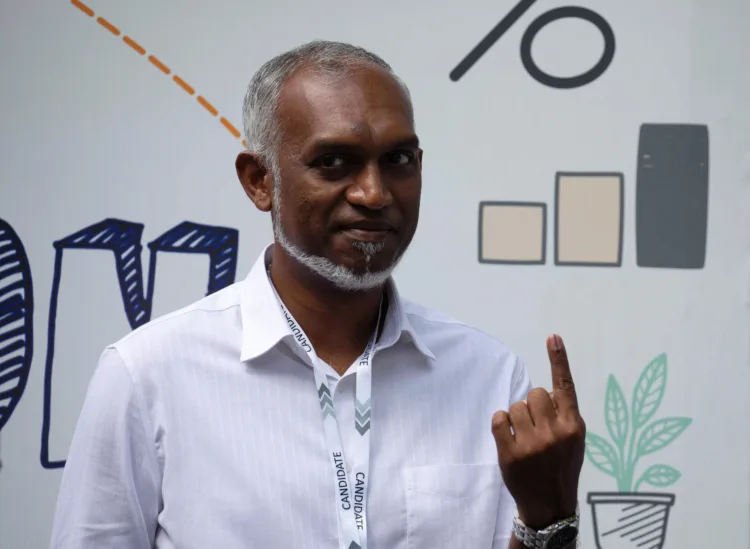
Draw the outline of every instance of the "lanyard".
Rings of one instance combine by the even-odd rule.
[[[371,369],[382,312],[382,298],[378,314],[378,320],[375,331],[363,353],[357,360],[355,400],[355,428],[357,433],[354,446],[354,455],[349,463],[351,467],[351,480],[347,474],[345,458],[334,407],[333,396],[330,390],[325,370],[306,335],[276,293],[275,287],[271,283],[285,319],[295,340],[311,359],[324,424],[326,439],[333,469],[334,486],[337,499],[337,521],[339,532],[339,549],[367,549],[367,526],[366,511],[369,476],[369,461],[371,414]]]

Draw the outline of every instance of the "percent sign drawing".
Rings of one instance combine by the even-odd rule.
[[[564,6],[547,11],[535,19],[526,30],[521,40],[520,49],[521,60],[526,70],[535,80],[547,86],[560,89],[570,89],[587,85],[601,76],[611,64],[615,53],[615,36],[611,27],[601,15],[584,7],[574,6]],[[604,39],[604,50],[598,62],[589,70],[578,75],[567,77],[554,76],[542,70],[533,59],[531,52],[533,40],[544,27],[551,23],[566,18],[581,19],[591,23],[599,30]],[[450,73],[450,80],[458,81],[538,0],[521,0],[478,44]]]

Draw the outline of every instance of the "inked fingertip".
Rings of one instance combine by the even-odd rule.
[[[561,337],[557,334],[553,334],[550,338],[550,340],[551,348],[556,352],[560,352],[563,348],[563,342]]]

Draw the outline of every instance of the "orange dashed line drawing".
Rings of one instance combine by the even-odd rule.
[[[123,36],[123,41],[128,45],[135,51],[140,55],[144,55],[146,51],[145,49],[129,37],[125,36],[124,38]]]
[[[89,8],[89,7],[77,0],[71,0],[72,4],[82,11],[82,12],[90,17],[94,17],[94,11]]]
[[[196,91],[183,80],[178,76],[174,74],[173,79],[173,80],[189,94],[193,95]]]
[[[115,36],[120,36],[122,33],[120,29],[103,17],[100,16],[95,19],[99,25]],[[172,74],[172,70],[155,56],[151,53],[146,59],[163,74],[168,75]],[[129,36],[123,34],[122,38],[123,42],[138,54],[142,56],[146,54],[146,49]],[[205,98],[201,95],[197,95],[196,100],[211,116],[216,117],[219,115],[219,111]],[[195,96],[195,89],[184,80],[176,74],[173,74],[172,79],[176,84],[191,96]],[[223,116],[218,118],[223,127],[230,132],[233,137],[239,139],[241,135],[240,131],[228,120]],[[94,10],[79,0],[71,0],[71,4],[77,8],[84,14],[89,17],[93,18],[95,14]],[[246,140],[241,140],[243,147],[247,147]]]
[[[220,121],[234,136],[238,138],[240,137],[240,133],[226,118],[222,117],[221,116]]]
[[[206,100],[206,99],[199,95],[197,98],[197,100],[212,116],[216,116],[218,114],[218,110]]]
[[[97,17],[97,22],[103,27],[116,36],[118,36],[121,34],[120,30],[105,19],[101,17]]]
[[[170,69],[167,67],[153,55],[150,55],[148,58],[150,62],[162,72],[167,75],[171,73]]]

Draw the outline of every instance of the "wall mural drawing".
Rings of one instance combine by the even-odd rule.
[[[512,265],[525,264],[544,264],[546,260],[546,204],[532,202],[484,201],[479,204],[479,229],[478,250],[480,263],[508,264]],[[484,234],[493,236],[483,240]]]
[[[580,6],[562,6],[542,13],[525,30],[520,43],[520,57],[526,72],[539,83],[552,88],[563,89],[571,89],[581,87],[591,83],[603,75],[614,59],[616,44],[614,31],[607,21],[598,13]],[[535,36],[548,25],[559,20],[572,18],[585,21],[594,25],[601,34],[604,41],[604,49],[599,59],[592,68],[580,74],[567,77],[556,76],[542,70],[532,57],[532,47]],[[463,77],[514,24],[535,4],[537,0],[520,0],[501,20],[458,64],[449,74],[451,81],[457,81]]]
[[[546,258],[547,226],[552,225],[555,266],[621,267],[625,235],[625,178],[622,172],[560,172],[555,173],[554,196],[555,223],[547,223],[547,204],[486,200],[479,204],[479,262],[512,265],[545,264]],[[639,267],[682,269],[701,269],[706,265],[709,185],[709,134],[707,125],[643,123],[639,133],[635,194],[635,230],[636,262]]]
[[[624,209],[624,176],[620,173],[592,172],[558,172],[556,176],[555,189],[555,265],[591,267],[599,266],[608,267],[618,267],[622,265]]]
[[[23,394],[29,374],[33,352],[33,292],[31,272],[26,252],[21,240],[11,226],[4,220],[0,218],[0,432],[6,425]]]
[[[708,128],[703,125],[681,124],[643,124],[640,130],[636,190],[636,245],[638,266],[643,267],[686,269],[702,269],[705,264],[708,215],[709,159],[709,141]]]
[[[138,41],[131,36],[123,33],[120,29],[107,18],[100,16],[96,17],[96,13],[90,6],[79,0],[71,0],[71,5],[78,9],[81,13],[94,21],[105,31],[116,37],[121,37],[122,43],[138,55],[144,58],[163,75],[170,76],[173,82],[181,89],[190,96],[194,96],[198,104],[211,116],[217,118],[223,127],[236,139],[241,139],[241,132],[225,117],[220,115],[219,110],[205,97],[196,93],[195,88],[163,62],[160,58],[151,53]],[[243,147],[246,146],[246,142],[241,140]]]
[[[98,250],[112,252],[115,262],[115,271],[126,317],[131,328],[136,329],[151,319],[157,264],[157,253],[164,252],[187,254],[201,254],[209,256],[209,266],[207,290],[208,295],[234,283],[237,268],[239,235],[236,229],[206,225],[185,221],[172,228],[148,244],[150,258],[147,283],[144,282],[141,256],[143,224],[123,220],[108,218],[54,242],[55,254],[54,270],[48,321],[47,344],[44,384],[44,403],[40,461],[43,467],[50,469],[65,467],[65,460],[50,458],[50,432],[52,425],[51,407],[53,396],[53,387],[56,323],[58,300],[65,251],[76,249]]]
[[[626,400],[623,390],[613,375],[609,376],[604,402],[605,422],[611,441],[590,431],[586,438],[586,457],[600,471],[615,479],[617,492],[590,492],[587,499],[591,507],[597,549],[661,549],[665,542],[670,509],[675,501],[675,494],[656,492],[642,492],[641,488],[646,484],[659,489],[669,487],[679,480],[681,473],[670,465],[661,463],[650,465],[637,477],[639,460],[668,446],[690,426],[692,419],[687,417],[669,417],[652,421],[665,394],[667,378],[667,356],[664,352],[654,358],[643,370],[634,387],[630,404]]]
[[[143,281],[141,254],[142,224],[115,219],[105,219],[54,243],[55,251],[54,271],[49,311],[45,368],[42,436],[40,458],[43,467],[52,469],[64,467],[65,460],[51,459],[49,442],[52,419],[51,408],[53,385],[56,320],[64,251],[72,249],[105,250],[114,253],[116,273],[126,317],[131,330],[151,320],[157,252],[208,255],[210,260],[207,295],[234,283],[236,273],[239,235],[236,229],[205,225],[186,221],[171,229],[148,245],[150,252],[148,282]],[[8,222],[0,218],[0,432],[8,422],[23,394],[32,364],[33,348],[33,292],[31,270],[23,243]],[[71,0],[71,4],[111,34],[122,39],[123,43],[145,58],[164,75],[169,75],[178,86],[195,99],[208,113],[217,118],[234,137],[241,140],[241,133],[218,110],[183,79],[153,55],[146,55],[146,49],[104,17],[95,17],[95,11],[79,0]]]

